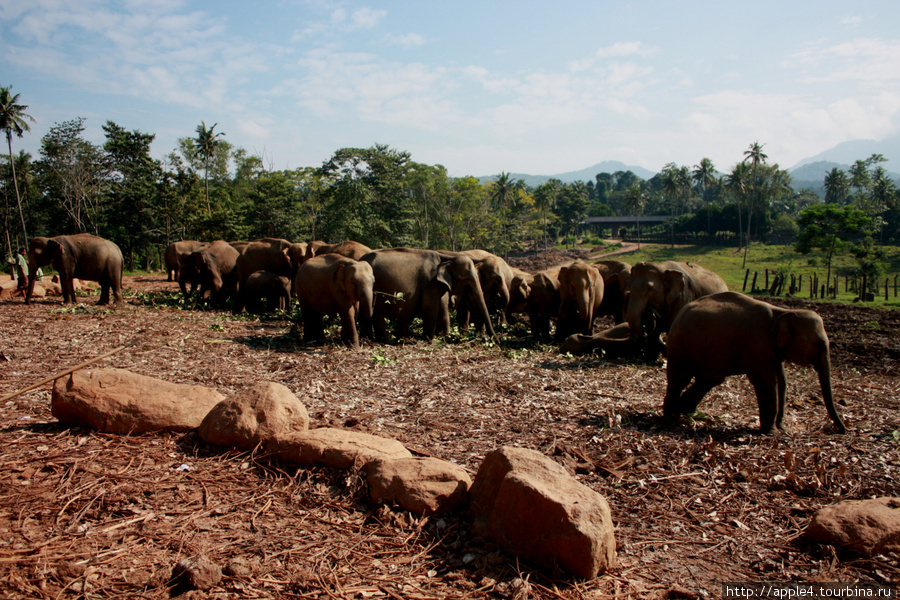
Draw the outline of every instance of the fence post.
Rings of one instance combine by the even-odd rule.
[[[769,270],[767,267],[765,270],[765,289],[769,290]]]
[[[751,294],[755,293],[757,291],[756,287],[758,272],[754,271],[754,272],[751,289]]]
[[[745,273],[745,274],[742,291],[746,292],[747,283],[750,272],[748,268]]]

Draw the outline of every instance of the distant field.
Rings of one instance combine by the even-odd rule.
[[[620,255],[627,262],[678,260],[698,264],[714,271],[723,277],[731,290],[742,291],[746,269],[742,269],[743,250],[710,246],[681,246],[673,248],[669,245],[653,244],[642,244],[640,250]],[[765,269],[788,273],[786,288],[790,280],[790,274],[803,277],[803,289],[796,297],[810,298],[809,283],[811,276],[818,275],[821,285],[827,272],[822,255],[811,254],[807,256],[797,253],[790,245],[769,245],[754,243],[750,248],[747,259],[747,269],[751,270],[747,286],[749,290],[754,271],[758,273],[757,287],[765,286]],[[900,308],[900,299],[894,294],[894,281],[896,276],[900,292],[900,247],[888,246],[883,248],[885,252],[884,273],[879,282],[879,292],[871,306],[895,309]],[[856,296],[855,292],[845,291],[845,276],[851,273],[857,265],[851,254],[846,254],[835,257],[832,267],[832,280],[836,274],[839,278],[838,302],[852,302]],[[888,302],[884,298],[884,281],[887,277],[890,281]],[[770,284],[774,276],[770,273]]]

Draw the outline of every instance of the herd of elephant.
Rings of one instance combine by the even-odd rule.
[[[277,237],[245,242],[174,242],[167,247],[165,258],[169,281],[177,280],[185,295],[197,293],[215,303],[232,298],[235,311],[264,306],[287,309],[294,298],[300,306],[305,341],[325,339],[324,315],[340,315],[342,341],[358,350],[360,335],[383,343],[389,338],[388,321],[393,321],[396,336],[408,337],[413,319],[421,318],[426,338],[450,331],[450,308],[454,305],[461,330],[472,326],[498,340],[492,321],[505,322],[527,313],[533,335],[549,339],[553,320],[562,352],[583,353],[600,349],[610,353],[642,354],[654,359],[663,351],[667,358],[667,389],[662,412],[667,419],[694,412],[704,396],[731,375],[746,374],[756,391],[763,434],[783,427],[786,385],[783,361],[816,369],[828,413],[839,433],[847,431],[835,408],[832,392],[829,342],[821,317],[813,311],[784,309],[729,290],[719,275],[695,264],[676,262],[630,264],[612,259],[589,263],[582,260],[532,273],[513,268],[500,257],[482,250],[455,252],[412,248],[372,249],[352,240],[330,245],[320,241],[293,243]],[[52,263],[59,274],[64,302],[75,301],[73,278],[95,280],[102,286],[99,303],[122,302],[123,254],[113,242],[87,234],[32,239],[28,250],[29,272]],[[617,325],[594,334],[595,318],[610,314]],[[34,279],[30,280],[25,303],[30,302]]]

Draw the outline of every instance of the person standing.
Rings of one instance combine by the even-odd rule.
[[[13,275],[17,282],[17,287],[20,291],[28,287],[28,278],[29,272],[27,259],[25,253],[25,248],[19,248],[16,255],[7,261],[13,266]]]

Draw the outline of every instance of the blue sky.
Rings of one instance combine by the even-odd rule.
[[[712,2],[690,1],[572,1],[334,2],[327,0],[230,1],[134,0],[0,0],[0,85],[11,85],[36,121],[30,134],[13,145],[37,155],[41,138],[54,123],[85,116],[88,140],[103,143],[101,126],[109,119],[127,128],[157,134],[152,153],[160,159],[173,150],[179,137],[192,137],[201,119],[274,169],[319,166],[339,148],[384,144],[410,152],[416,162],[445,165],[452,176],[510,173],[551,174],[580,169],[610,159],[658,171],[668,161],[692,166],[707,156],[723,171],[741,159],[750,142],[760,141],[771,160],[786,167],[849,139],[883,139],[900,131],[900,4],[897,0]]]

